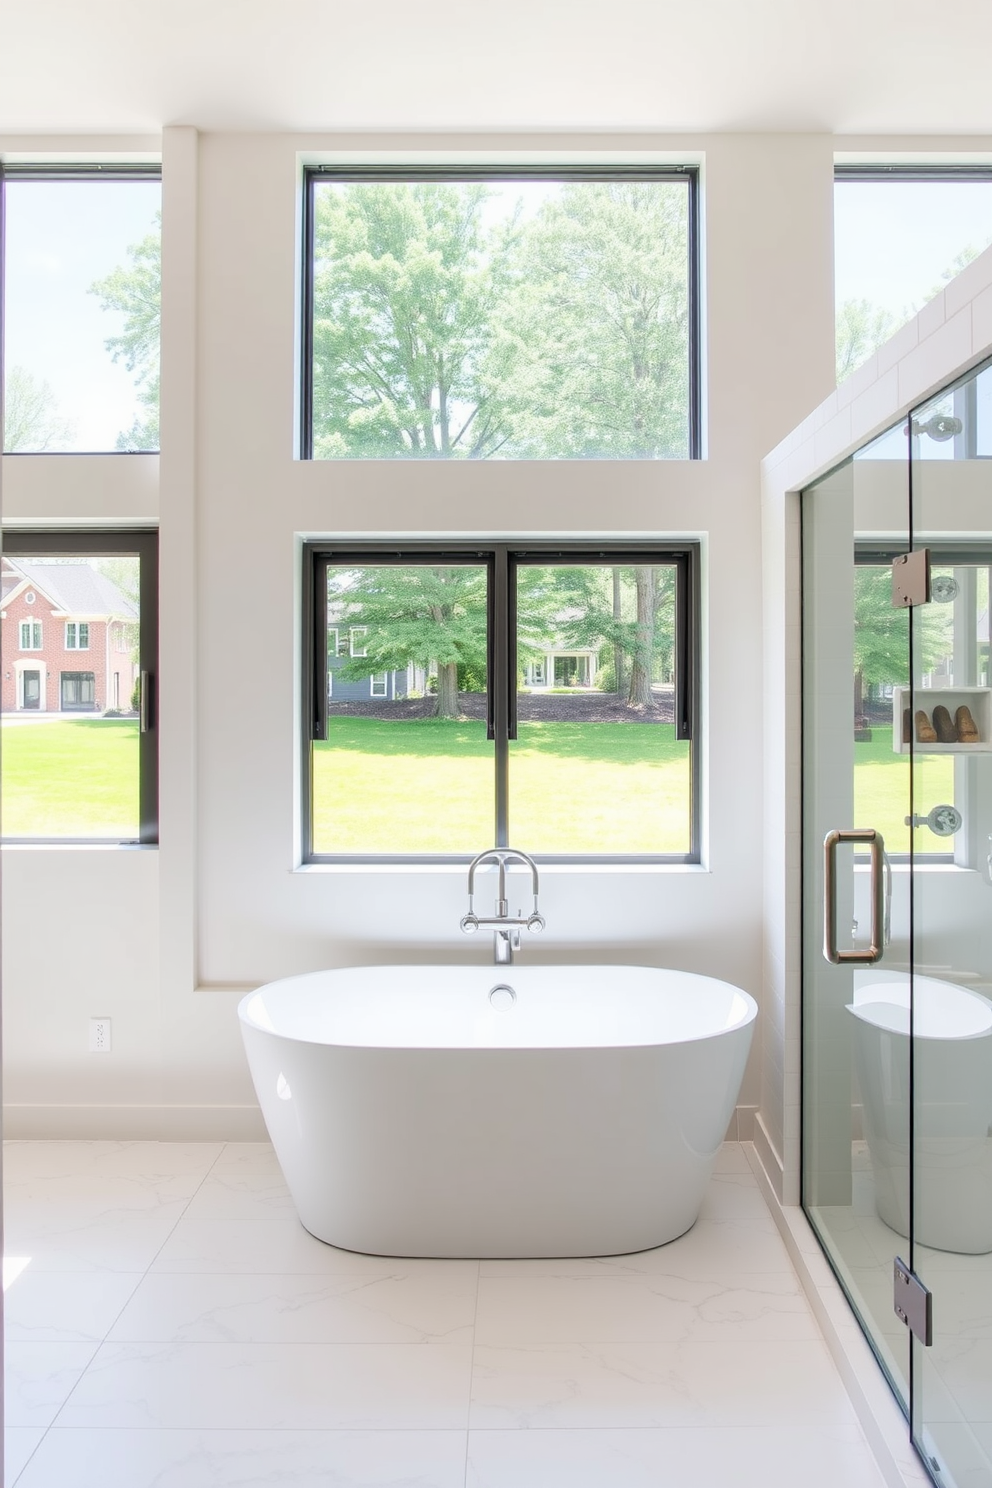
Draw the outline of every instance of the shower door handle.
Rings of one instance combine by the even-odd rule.
[[[883,876],[884,842],[882,835],[874,829],[834,829],[827,833],[824,842],[824,936],[823,953],[826,960],[833,964],[871,964],[880,960],[883,954],[885,909]],[[871,927],[870,946],[864,950],[839,950],[837,944],[836,849],[841,842],[868,845],[870,849],[871,873],[870,887],[871,899]]]

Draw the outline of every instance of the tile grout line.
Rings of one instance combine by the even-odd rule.
[[[35,1449],[36,1452],[50,1430],[56,1427],[58,1420],[87,1374],[97,1355],[107,1341],[108,1334],[114,1328],[142,1283],[148,1276],[152,1267],[171,1237],[192,1202],[215,1167],[229,1144],[224,1142],[216,1156],[186,1200],[182,1210],[139,1278],[129,1295],[94,1348],[93,1354],[59,1407]]]
[[[463,1488],[468,1488],[468,1478],[472,1404],[474,1392],[475,1363],[479,1300],[481,1285],[481,1260],[475,1260],[476,1272],[475,1301],[473,1314],[472,1333],[468,1388],[468,1396],[465,1427],[465,1450],[463,1480]]]

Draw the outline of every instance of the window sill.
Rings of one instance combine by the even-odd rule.
[[[125,852],[158,852],[159,843],[118,842],[110,841],[59,839],[19,840],[0,840],[0,851],[5,852],[61,851],[80,852],[96,851]]]
[[[437,863],[413,862],[405,864],[394,860],[379,863],[373,862],[310,863],[300,864],[289,871],[294,874],[338,874],[447,875],[463,880],[467,872],[470,860],[466,859],[463,863]],[[709,875],[711,871],[706,865],[697,863],[682,863],[608,862],[542,863],[539,859],[537,864],[541,877],[556,875],[623,874],[671,874]]]

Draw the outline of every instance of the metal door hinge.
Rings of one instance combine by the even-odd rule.
[[[931,602],[931,573],[930,554],[927,548],[896,556],[892,561],[892,607],[902,608],[923,605]]]
[[[928,1347],[932,1345],[932,1294],[900,1257],[894,1260],[894,1287],[893,1306],[897,1315],[923,1345]]]

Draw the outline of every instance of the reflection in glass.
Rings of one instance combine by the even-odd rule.
[[[510,821],[526,823],[527,850],[537,853],[584,854],[687,854],[691,849],[691,762],[689,742],[675,738],[675,566],[665,564],[637,567],[589,564],[548,567],[522,563],[517,574],[518,735],[510,744]]]
[[[137,840],[139,833],[139,751],[137,686],[139,674],[139,559],[121,554],[75,558],[18,556],[0,558],[4,617],[0,629],[0,659],[2,663],[2,817],[4,838]]]
[[[4,403],[4,451],[21,453],[71,451],[88,452],[158,449],[161,188],[159,180],[71,180],[19,179],[15,174],[5,182]]]
[[[900,442],[906,455],[906,432],[896,429],[803,493],[804,879],[803,1018],[803,1204],[898,1394],[909,1400],[909,1352],[906,1334],[892,1312],[892,1261],[906,1243],[879,1218],[858,1049],[863,970],[851,964],[828,964],[823,955],[823,843],[827,831],[853,827],[879,831],[894,862],[886,902],[883,966],[909,962],[909,867],[897,859],[910,848],[910,754],[902,751],[901,716],[892,721],[899,689],[909,683],[909,629],[906,611],[891,608],[891,557],[908,548],[908,463],[886,457]],[[871,917],[868,863],[844,847],[836,860],[838,948],[846,952],[867,947]],[[905,1194],[909,1178],[909,1108],[905,1093],[901,1108],[889,1112],[887,1156],[893,1184]],[[908,1048],[890,1050],[889,1082],[905,1092],[909,1078]]]

